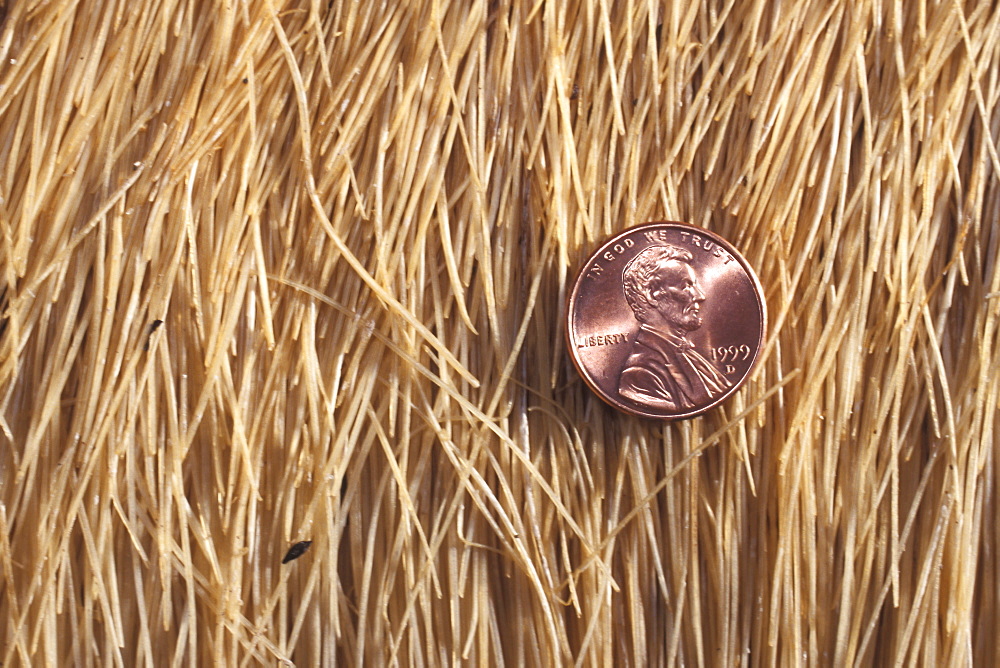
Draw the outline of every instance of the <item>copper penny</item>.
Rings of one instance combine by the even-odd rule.
[[[761,284],[749,264],[734,247],[716,234],[683,222],[653,222],[631,228],[606,241],[584,264],[573,286],[567,313],[567,334],[569,351],[583,379],[604,400],[614,407],[639,416],[661,419],[683,419],[703,413],[727,399],[747,380],[759,357],[766,331],[766,308]]]

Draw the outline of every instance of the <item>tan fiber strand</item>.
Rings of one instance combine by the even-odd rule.
[[[1000,8],[987,0],[857,1],[442,0],[370,2],[275,0],[260,2],[0,0],[0,664],[10,665],[957,666],[1000,664],[1000,544],[997,453],[1000,379]],[[701,224],[736,245],[758,273],[768,302],[768,328],[759,365],[749,382],[720,407],[690,421],[662,424],[617,413],[588,390],[566,351],[565,303],[580,265],[606,236],[654,219]],[[283,564],[290,547],[305,541],[309,549]]]

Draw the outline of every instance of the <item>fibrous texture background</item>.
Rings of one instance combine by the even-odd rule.
[[[609,665],[997,665],[1000,592],[997,469],[1000,164],[1000,7],[984,0],[702,1],[264,2],[0,0],[0,661],[4,665]],[[729,238],[756,267],[768,300],[770,326],[760,366],[749,383],[719,409],[689,421],[662,424],[614,412],[586,389],[563,344],[565,298],[580,262],[610,233],[656,218],[689,221]],[[288,547],[309,540],[308,552],[282,565]]]

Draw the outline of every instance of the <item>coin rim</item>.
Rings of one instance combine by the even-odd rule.
[[[749,380],[759,364],[767,333],[767,307],[762,284],[749,262],[729,241],[712,231],[685,222],[664,220],[652,221],[630,227],[608,238],[591,253],[578,269],[567,304],[565,320],[565,338],[570,357],[580,376],[595,394],[606,403],[614,408],[639,417],[667,421],[688,419],[705,413],[729,398]],[[733,255],[746,271],[754,288],[754,293],[761,313],[760,334],[760,344],[754,352],[754,357],[745,374],[728,390],[708,404],[682,413],[667,415],[649,412],[630,406],[606,394],[589,375],[579,357],[573,340],[573,316],[585,269],[609,247],[623,238],[643,229],[668,226],[692,230],[708,237],[719,244]]]

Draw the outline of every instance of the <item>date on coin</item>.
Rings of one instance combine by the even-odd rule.
[[[653,222],[631,228],[606,241],[582,266],[571,293],[567,311],[567,341],[570,354],[582,377],[597,395],[614,407],[639,416],[660,419],[682,419],[701,414],[727,399],[746,381],[759,358],[766,331],[766,309],[762,288],[752,268],[733,246],[712,232],[682,222]]]

